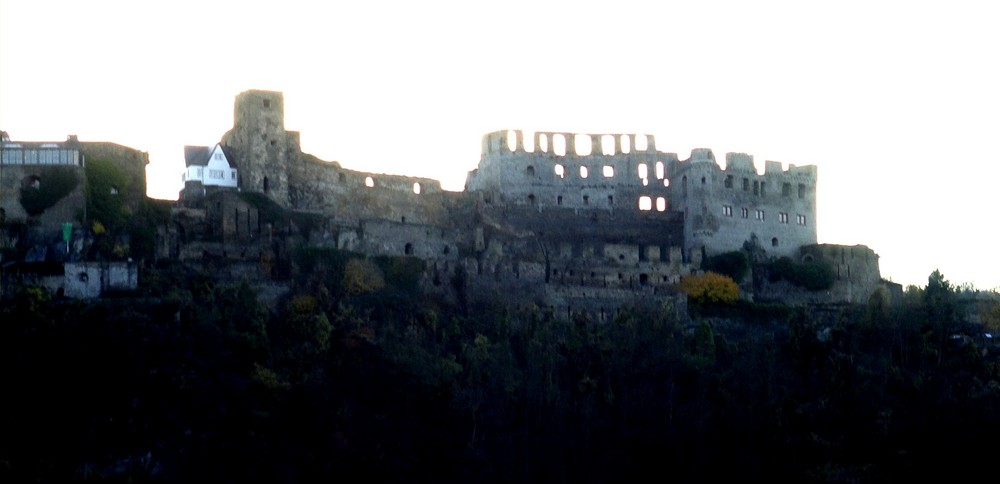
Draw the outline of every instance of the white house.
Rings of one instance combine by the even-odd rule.
[[[227,148],[217,143],[214,147],[200,146],[185,146],[185,156],[186,168],[182,176],[182,182],[199,181],[205,186],[215,186],[236,188],[238,184],[238,174],[234,158]]]

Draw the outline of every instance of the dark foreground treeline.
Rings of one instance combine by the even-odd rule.
[[[948,285],[941,277],[890,306],[880,292],[868,306],[822,314],[774,307],[699,308],[693,325],[680,325],[671,308],[627,311],[611,323],[555,321],[542,310],[510,313],[498,305],[447,305],[418,298],[403,260],[353,265],[336,258],[311,263],[288,298],[270,315],[248,285],[220,286],[207,274],[165,266],[147,278],[147,296],[89,302],[51,301],[40,291],[24,289],[17,300],[3,302],[0,342],[0,482],[107,480],[138,482],[305,482],[334,480],[464,482],[694,481],[903,482],[935,476],[961,481],[984,471],[994,475],[1000,416],[997,349],[955,316]]]

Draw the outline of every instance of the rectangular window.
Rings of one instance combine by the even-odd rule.
[[[798,187],[798,198],[802,199],[803,198],[805,197],[805,185],[803,184],[799,184]]]
[[[756,210],[756,220],[760,221],[764,221],[765,219],[765,214],[763,210]]]
[[[729,205],[724,205],[723,208],[723,215],[726,216],[732,216],[733,211],[732,209],[733,207]]]
[[[749,191],[749,179],[745,178],[742,179],[743,183],[743,190],[745,191]]]
[[[789,218],[788,213],[780,212],[779,215],[779,223],[783,224],[787,224],[789,222]]]
[[[197,178],[199,179],[203,179],[203,168],[197,168]]]
[[[797,224],[802,226],[806,225],[806,219],[805,215],[803,215],[799,214],[798,216],[797,214]]]
[[[223,158],[223,157],[222,153],[218,152],[214,154],[214,159],[217,160],[222,160]]]
[[[209,170],[209,177],[213,179],[223,179],[224,177],[224,172],[221,170]]]
[[[724,186],[726,188],[733,188],[733,176],[731,175],[727,175],[725,179]]]
[[[232,180],[236,180],[236,173],[235,171],[231,171],[231,178]]]
[[[791,184],[789,183],[783,183],[782,188],[782,196],[790,197],[791,193]]]
[[[749,216],[749,209],[744,207],[745,208],[741,208],[741,214],[742,218],[747,219]]]
[[[756,195],[760,195],[760,184],[758,181],[754,181],[753,184],[753,194]]]

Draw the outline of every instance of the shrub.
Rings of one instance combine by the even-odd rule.
[[[798,263],[787,257],[783,257],[770,264],[769,271],[769,278],[772,282],[783,279],[794,285],[804,288],[811,291],[816,291],[828,289],[832,286],[835,279],[833,268],[830,263],[822,260],[816,260]]]
[[[678,286],[679,290],[687,294],[690,300],[698,304],[715,303],[733,303],[739,298],[739,287],[733,279],[727,276],[712,272],[707,272],[703,274],[684,277]]]
[[[735,281],[741,281],[746,275],[750,267],[749,258],[746,252],[742,251],[731,251],[708,257],[705,261],[703,268],[707,271],[713,272],[731,277]]]

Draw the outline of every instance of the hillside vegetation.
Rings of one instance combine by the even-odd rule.
[[[311,250],[297,255],[293,289],[271,312],[249,284],[221,285],[206,271],[176,264],[158,266],[136,298],[51,302],[44,291],[29,288],[0,310],[0,370],[4,388],[0,408],[0,482],[110,480],[137,482],[306,482],[361,478],[372,481],[491,482],[665,481],[902,482],[937,476],[960,481],[992,468],[993,447],[988,443],[1000,428],[1000,366],[996,347],[956,316],[951,285],[936,272],[924,289],[911,288],[900,302],[878,292],[867,305],[824,314],[791,308],[754,321],[714,317],[682,325],[671,307],[625,311],[611,323],[557,321],[543,307],[514,313],[501,304],[453,305],[420,297],[414,282],[423,267],[412,258],[371,258],[330,250]]]

